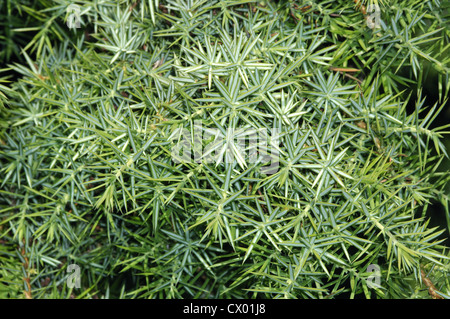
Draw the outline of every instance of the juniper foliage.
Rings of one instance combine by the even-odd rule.
[[[449,90],[449,5],[446,1],[365,0],[314,1],[180,0],[74,1],[79,7],[80,28],[70,29],[66,24],[70,16],[70,1],[6,1],[1,1],[3,72],[0,87],[0,241],[0,296],[4,298],[282,298],[450,298],[449,253],[442,240],[443,229],[430,227],[426,212],[433,198],[444,203],[450,230],[449,200],[444,188],[450,177],[437,169],[448,154],[441,139],[450,125],[436,128],[431,125],[446,104]],[[277,166],[273,173],[263,172],[268,161],[251,159],[251,149],[237,143],[239,135],[263,130],[273,137],[260,151],[269,154],[276,148]],[[432,106],[420,88],[434,73],[439,94]],[[190,144],[192,161],[176,161],[172,155],[181,138]],[[68,266],[75,263],[80,270],[80,288],[68,285]],[[219,154],[215,162],[193,156],[209,147],[210,154]],[[213,143],[219,134],[227,143]],[[376,274],[370,271],[374,265],[380,270]]]

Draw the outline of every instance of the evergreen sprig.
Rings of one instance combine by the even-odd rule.
[[[3,31],[21,34],[40,29],[27,43],[7,41],[6,70],[17,78],[4,77],[0,86],[0,216],[1,266],[0,296],[7,298],[334,298],[338,297],[395,298],[450,298],[448,247],[443,244],[444,229],[429,226],[427,211],[432,199],[440,199],[448,211],[448,196],[444,190],[450,178],[437,170],[448,154],[442,140],[449,126],[431,127],[444,107],[450,90],[448,9],[441,1],[205,1],[79,1],[81,28],[72,30],[67,27],[69,1],[16,2],[20,5],[0,12],[12,22],[12,11],[20,9],[27,18],[23,29],[17,21]],[[420,91],[430,71],[436,74],[439,97],[432,107]],[[80,268],[81,288],[68,286],[70,263]],[[266,142],[250,143],[249,137],[265,132]],[[379,283],[373,283],[372,265],[379,267]],[[190,152],[173,154],[184,145]],[[371,16],[374,5],[381,16]],[[11,61],[13,54],[22,60]]]

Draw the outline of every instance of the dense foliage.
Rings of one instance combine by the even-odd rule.
[[[449,3],[442,1],[361,1],[193,1],[74,1],[80,10],[75,17],[69,1],[8,1],[0,1],[3,30],[1,34],[3,72],[0,88],[0,298],[278,298],[450,298],[450,253],[443,243],[443,229],[430,227],[426,214],[431,199],[442,201],[450,230],[448,196],[444,189],[450,177],[437,169],[447,155],[442,139],[446,127],[431,127],[445,105],[449,90]],[[439,94],[432,102],[420,89],[432,73]],[[71,263],[80,268],[80,288],[68,284]],[[244,139],[263,131],[267,140]],[[79,28],[68,28],[67,21],[79,18]],[[181,145],[191,152],[178,153]]]

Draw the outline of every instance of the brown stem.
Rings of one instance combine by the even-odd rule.
[[[444,299],[443,297],[436,293],[437,289],[436,288],[432,282],[426,275],[423,269],[420,269],[422,280],[427,287],[428,287],[428,291],[432,298],[435,299]]]
[[[262,197],[260,197],[261,201],[265,202],[264,201],[264,197],[261,191],[260,190],[260,189],[257,190],[258,194]],[[266,213],[268,213],[268,211],[264,204],[261,204],[261,206]]]
[[[366,8],[363,4],[362,5],[360,0],[354,0],[354,2],[356,5],[357,9],[359,9],[363,15],[366,15],[367,11],[366,12]]]
[[[29,273],[28,268],[29,270],[29,261],[26,255],[24,254],[26,253],[25,249],[25,245],[26,243],[24,238],[23,241],[23,246],[21,250],[21,255],[22,255],[24,259],[23,266],[25,271],[26,277],[23,278],[24,281],[26,285],[26,289],[24,292],[26,299],[32,299],[31,290],[31,286]]]

